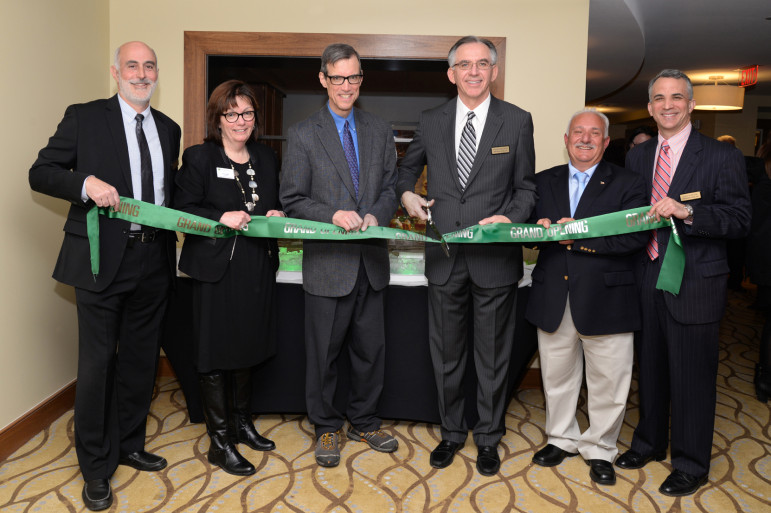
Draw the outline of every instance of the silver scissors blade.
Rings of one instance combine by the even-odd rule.
[[[446,257],[450,258],[449,247],[442,233],[438,229],[433,220],[430,208],[426,206],[425,208],[427,215],[427,226],[429,226],[438,238],[440,242],[440,245],[445,253]]]

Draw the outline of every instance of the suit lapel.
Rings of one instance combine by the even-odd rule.
[[[339,176],[352,198],[355,200],[356,194],[353,184],[349,168],[335,123],[326,106],[320,111],[317,126],[317,135],[322,145]]]
[[[552,200],[559,214],[559,218],[550,221],[555,222],[560,218],[570,217],[569,181],[570,179],[569,169],[566,164],[557,171],[551,179],[551,187],[549,188],[552,195]]]
[[[590,217],[593,211],[592,206],[594,202],[603,192],[607,186],[611,182],[613,177],[609,166],[604,161],[600,161],[579,200],[574,217],[576,219],[582,219],[586,217]]]
[[[441,134],[439,139],[440,143],[445,145],[445,153],[448,165],[447,169],[450,174],[449,179],[453,181],[459,192],[462,192],[457,170],[457,156],[455,148],[455,130],[457,97],[445,105],[441,121],[442,124],[440,128]],[[430,173],[436,173],[440,170],[434,170]]]
[[[117,94],[108,101],[105,113],[107,123],[117,155],[116,155],[129,196],[133,197],[133,181],[131,176],[131,172],[129,156],[127,144],[127,136],[124,127],[120,105],[118,101]]]
[[[354,109],[354,116],[356,128],[356,133],[359,151],[359,192],[357,200],[357,204],[364,195],[369,179],[368,164],[369,166],[369,157],[373,154],[374,150],[372,146],[374,142],[368,125],[357,109]]]
[[[167,198],[166,205],[169,205],[172,192],[174,179],[173,174],[174,171],[171,164],[171,153],[169,131],[166,125],[162,122],[160,117],[155,109],[151,109],[159,137],[163,155],[164,173],[164,197]]]
[[[702,147],[698,132],[693,129],[685,146],[681,157],[675,170],[674,176],[670,185],[668,196],[679,201],[680,194],[691,191],[684,190],[690,182],[696,169],[696,165],[700,159],[700,154]]]
[[[492,145],[503,123],[497,98],[491,97],[491,100],[485,124],[482,133],[482,137],[478,144],[473,166],[472,167],[466,187],[468,188],[482,167],[487,157],[491,152]]]

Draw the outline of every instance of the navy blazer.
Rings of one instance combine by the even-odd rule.
[[[81,199],[82,185],[88,176],[93,175],[116,188],[120,196],[134,198],[128,150],[119,101],[116,95],[110,98],[69,106],[55,133],[44,148],[40,150],[38,158],[29,171],[29,181],[33,190],[70,201],[71,205],[64,227],[65,235],[53,276],[57,281],[94,292],[101,292],[113,281],[123,257],[128,238],[130,222],[99,215],[100,243],[100,273],[96,278],[92,275],[86,225],[86,213],[95,205],[91,199],[84,203]],[[172,204],[174,174],[177,168],[181,134],[180,126],[162,113],[152,108],[152,115],[156,125],[162,149],[164,166],[164,190],[166,206]],[[167,256],[172,275],[176,267],[175,236],[168,236],[167,241]]]
[[[526,315],[528,320],[546,332],[555,332],[561,323],[569,295],[571,314],[578,332],[584,335],[602,335],[631,332],[641,328],[639,301],[635,276],[635,266],[639,261],[639,254],[648,241],[649,231],[629,234],[576,240],[570,247],[552,241],[540,245],[537,264],[532,274],[532,284]],[[648,204],[644,181],[640,175],[605,161],[601,161],[587,184],[576,209],[575,220],[644,206]],[[537,173],[535,177],[539,198],[530,221],[534,224],[538,219],[547,218],[553,223],[562,218],[570,218],[569,185],[570,174],[567,164]]]
[[[457,171],[455,141],[456,98],[447,103],[421,113],[418,128],[400,164],[397,191],[399,198],[406,191],[412,191],[424,167],[427,163],[427,196],[435,201],[431,214],[441,233],[451,232],[477,224],[480,220],[493,215],[505,215],[514,223],[524,223],[529,217],[537,197],[533,180],[535,162],[532,119],[529,113],[511,104],[492,97],[482,136],[478,142],[476,156],[465,189],[461,188]],[[521,245],[513,243],[465,244],[464,253],[472,281],[481,287],[490,288],[516,284],[523,274]],[[457,251],[457,244],[450,244],[450,258],[447,258],[438,244],[425,244],[426,266],[425,273],[429,282],[439,285],[446,283],[451,273]]]
[[[738,149],[703,135],[692,129],[671,183],[668,196],[679,202],[691,204],[694,211],[693,222],[690,226],[679,220],[675,223],[681,236],[686,259],[684,275],[679,295],[664,293],[666,306],[675,319],[682,324],[700,324],[720,321],[725,309],[727,280],[729,269],[726,254],[726,239],[745,237],[750,230],[751,210],[744,158]],[[626,167],[643,175],[649,197],[652,185],[657,137],[633,148],[627,156]],[[666,251],[671,230],[665,229],[658,232],[658,240],[661,255]]]
[[[217,167],[231,169],[221,146],[211,142],[206,142],[186,149],[183,154],[182,165],[176,177],[174,208],[218,222],[223,213],[230,211],[247,211],[243,197],[234,179],[217,177]],[[191,277],[203,282],[215,282],[220,280],[226,271],[233,247],[238,237],[214,238],[186,233],[179,263],[179,269]],[[276,155],[269,147],[251,141],[247,146],[258,185],[259,200],[250,215],[263,216],[270,210],[278,209],[278,167]],[[274,270],[278,269],[279,263],[276,239],[252,239],[252,243],[263,244]],[[245,189],[248,198],[251,193],[250,189]]]

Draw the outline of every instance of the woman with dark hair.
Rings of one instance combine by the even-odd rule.
[[[761,334],[759,352],[759,362],[756,366],[754,382],[757,398],[765,403],[771,395],[771,264],[771,196],[771,139],[769,139],[759,148],[757,156],[763,159],[766,173],[754,185],[752,193],[752,212],[751,231],[748,239],[747,262],[747,269],[750,280],[758,286],[756,306],[765,313],[766,319]]]
[[[186,235],[178,268],[194,280],[192,320],[195,324],[193,346],[194,360],[199,377],[205,421],[211,441],[207,460],[233,475],[252,475],[256,468],[238,452],[234,444],[243,443],[255,450],[270,451],[276,445],[256,432],[250,410],[252,368],[275,354],[275,274],[279,266],[276,240],[240,236],[240,232],[247,231],[252,215],[285,216],[278,205],[277,160],[272,150],[256,142],[258,103],[252,89],[242,81],[230,80],[219,85],[212,93],[207,106],[207,136],[204,143],[187,148],[183,154],[183,164],[176,177],[174,208],[219,222],[237,231],[232,238],[215,238],[193,235]]]

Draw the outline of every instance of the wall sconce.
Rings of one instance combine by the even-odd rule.
[[[696,104],[694,110],[711,110],[716,111],[739,110],[743,109],[744,89],[736,85],[718,84],[718,81],[723,79],[723,76],[710,76],[708,80],[716,82],[711,85],[701,85],[693,87],[693,93]]]

